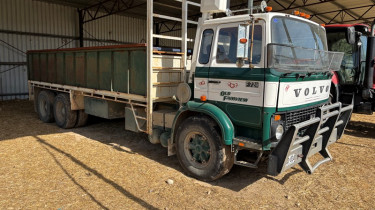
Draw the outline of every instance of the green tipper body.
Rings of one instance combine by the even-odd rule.
[[[126,45],[102,47],[90,47],[69,49],[51,50],[29,51],[27,55],[28,57],[28,74],[29,80],[86,88],[111,91],[141,95],[146,96],[147,80],[147,61],[146,46],[142,44],[137,45]]]

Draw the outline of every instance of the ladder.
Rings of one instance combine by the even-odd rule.
[[[170,8],[176,8],[175,6],[169,5],[166,3],[161,3],[156,0],[147,0],[147,97],[146,120],[147,118],[146,127],[146,131],[151,137],[152,133],[153,122],[152,120],[153,108],[153,104],[156,98],[153,93],[153,87],[161,85],[167,85],[176,86],[180,83],[186,81],[187,48],[187,41],[193,42],[195,40],[188,39],[187,35],[188,25],[186,24],[194,24],[198,25],[198,22],[192,21],[188,19],[188,14],[189,8],[192,8],[200,12],[200,5],[201,4],[186,0],[168,0],[171,2],[177,2],[181,3],[181,18],[173,17],[165,15],[154,13],[154,6],[158,6]],[[154,55],[154,47],[153,38],[172,40],[181,41],[181,53],[179,53],[181,57],[181,63],[180,67],[176,69],[157,67],[153,65]],[[171,21],[181,22],[181,37],[177,37],[158,34],[154,33],[153,26],[154,28],[154,18],[163,19]],[[181,72],[180,80],[181,81],[167,84],[154,84],[153,81],[154,81],[152,77],[155,71],[163,71],[163,70],[167,71],[176,70],[180,70]],[[139,118],[135,115],[136,119]],[[155,52],[160,54],[161,52]]]

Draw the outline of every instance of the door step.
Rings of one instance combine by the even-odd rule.
[[[262,144],[253,139],[245,137],[238,136],[238,137],[233,138],[233,144],[242,147],[249,149],[258,150],[258,151],[262,151]]]
[[[233,144],[234,160],[234,164],[243,166],[251,168],[258,168],[258,164],[260,161],[263,155],[262,146],[262,144],[253,139],[245,137],[235,137],[233,140]],[[248,157],[244,154],[243,153],[244,156],[239,159],[238,155],[241,150],[245,150],[242,152],[252,151],[256,152],[257,156],[255,160],[254,159],[254,158],[251,160],[250,156]],[[248,155],[251,155],[250,152]]]

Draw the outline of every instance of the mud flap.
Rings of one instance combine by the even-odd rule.
[[[331,105],[322,107],[318,109],[316,117],[307,121],[293,125],[284,135],[269,157],[268,168],[268,173],[271,175],[276,176],[281,173],[298,164],[308,173],[313,173],[315,169],[325,162],[332,160],[332,157],[327,148],[331,144],[337,141],[343,134],[345,128],[350,118],[353,108],[353,104],[342,108],[340,102]],[[310,163],[308,159],[310,157],[319,152],[323,159],[319,161],[313,166]]]

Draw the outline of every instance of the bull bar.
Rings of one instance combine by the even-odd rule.
[[[268,166],[268,173],[271,175],[276,176],[281,173],[298,164],[300,165],[303,170],[310,174],[312,173],[322,164],[332,160],[332,157],[327,147],[341,138],[352,113],[353,105],[342,107],[342,103],[338,102],[333,104],[321,107],[317,111],[316,117],[306,121],[296,124],[289,128],[280,141],[271,153],[269,157]],[[317,162],[313,165],[311,165],[308,158],[319,152],[323,159]]]

